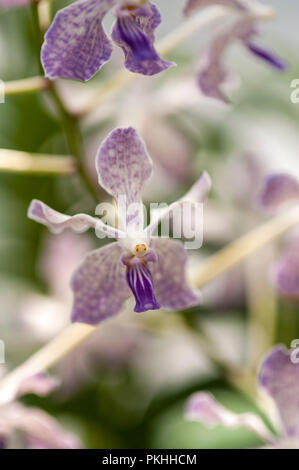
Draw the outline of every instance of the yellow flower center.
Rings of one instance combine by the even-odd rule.
[[[148,249],[147,244],[145,243],[139,243],[135,245],[134,250],[134,254],[139,257],[142,257],[147,253]]]

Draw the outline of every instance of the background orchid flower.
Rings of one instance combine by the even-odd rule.
[[[282,210],[290,204],[299,204],[299,181],[294,177],[286,173],[278,173],[269,176],[265,179],[264,184],[259,196],[259,204],[267,213],[274,214]],[[298,231],[295,231],[289,238],[286,249],[281,256],[274,267],[273,273],[275,285],[280,294],[285,297],[297,300],[299,299],[299,236]]]
[[[120,0],[80,0],[58,12],[52,24],[46,34],[41,56],[46,76],[52,79],[59,77],[87,81],[109,60],[112,50],[112,44],[106,35],[102,26],[102,19],[112,9],[117,18],[111,36],[114,42],[123,49],[125,57],[125,67],[130,71],[146,75],[153,75],[169,68],[175,64],[163,60],[156,51],[154,47],[154,31],[161,22],[161,18],[158,8],[152,3],[126,1]]]
[[[89,253],[72,278],[72,287],[75,297],[71,320],[95,324],[119,312],[124,302],[133,293],[136,301],[135,312],[142,312],[162,307],[177,310],[198,304],[198,296],[187,284],[184,270],[187,259],[187,254],[182,244],[175,240],[152,237],[160,221],[185,203],[203,202],[210,188],[210,178],[205,172],[184,197],[158,213],[148,226],[144,229],[143,213],[141,201],[141,191],[144,184],[152,175],[152,162],[141,139],[133,128],[114,130],[101,145],[96,158],[96,167],[100,185],[117,200],[125,195],[124,213],[118,212],[119,223],[126,231],[106,225],[100,220],[84,214],[79,214],[72,217],[58,213],[40,201],[33,200],[28,211],[29,217],[48,226],[52,232],[58,233],[68,227],[76,231],[82,231],[92,227],[119,241]],[[134,211],[129,211],[133,204]]]
[[[198,421],[210,427],[220,425],[232,428],[237,427],[244,427],[250,430],[256,434],[266,443],[272,447],[279,448],[299,448],[299,420],[298,397],[298,383],[299,365],[298,361],[292,362],[294,351],[288,351],[283,345],[278,345],[271,350],[263,362],[258,375],[258,382],[261,389],[274,403],[279,416],[279,424],[276,425],[278,437],[271,433],[258,415],[251,413],[244,413],[239,415],[229,410],[220,404],[210,393],[202,392],[197,393],[191,396],[187,405],[186,414],[187,419]]]
[[[18,401],[18,398],[26,394],[33,393],[42,396],[46,396],[58,386],[58,382],[53,378],[49,377],[44,374],[38,374],[23,381],[15,395],[11,400],[0,405],[0,448],[14,448],[23,447],[37,449],[73,449],[81,447],[79,439],[73,435],[64,431],[58,422],[47,413],[38,408],[27,407]]]
[[[207,6],[215,4],[223,4],[234,8],[243,12],[241,16],[233,25],[228,27],[225,31],[218,34],[215,37],[202,54],[200,61],[197,79],[199,87],[204,95],[226,102],[229,102],[223,91],[223,87],[229,79],[230,74],[223,64],[224,55],[230,45],[236,41],[240,41],[249,52],[275,69],[279,71],[285,70],[286,66],[285,62],[270,51],[257,44],[254,40],[258,32],[256,25],[256,21],[250,12],[242,2],[236,1],[222,1],[218,0],[194,1],[190,0],[187,4],[184,13],[189,14],[198,9]]]

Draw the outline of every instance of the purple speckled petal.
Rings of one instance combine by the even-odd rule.
[[[220,5],[235,8],[239,10],[244,10],[245,6],[241,0],[187,0],[186,6],[185,7],[183,11],[186,16],[190,15],[191,14],[195,11],[201,8],[207,7],[215,5]]]
[[[282,255],[276,264],[274,271],[274,279],[275,285],[278,291],[281,295],[290,299],[299,300],[299,237],[295,236],[290,242],[286,251]]]
[[[259,204],[265,209],[270,212],[275,212],[279,210],[289,203],[297,201],[299,202],[299,183],[297,179],[290,175],[285,173],[280,173],[269,176],[265,180],[264,185],[260,194],[259,199]]]
[[[279,71],[283,71],[286,69],[287,65],[285,61],[276,55],[272,52],[260,46],[253,43],[253,42],[249,41],[247,44],[249,51],[257,57],[262,60],[275,69]]]
[[[125,56],[125,64],[126,68],[133,72],[148,75],[153,75],[165,70],[176,64],[163,60],[159,55],[154,48],[154,31],[161,22],[161,17],[159,11],[155,5],[150,3],[145,6],[131,10],[124,8],[117,9],[117,19],[111,36],[115,43],[122,48]]]
[[[44,373],[40,373],[33,376],[29,377],[21,382],[18,392],[18,396],[20,396],[31,393],[41,396],[45,396],[49,394],[53,391],[59,386],[60,382],[58,378],[51,377]]]
[[[101,222],[101,220],[92,217],[86,214],[79,214],[71,216],[59,213],[42,202],[38,200],[33,200],[28,210],[28,217],[48,227],[52,233],[57,234],[68,228],[80,233],[85,231],[90,228],[94,228],[105,233],[110,237],[116,239],[122,236],[121,232]]]
[[[154,238],[152,241],[151,246],[158,256],[157,262],[152,265],[151,269],[154,282],[154,290],[156,298],[161,307],[175,310],[184,309],[199,304],[199,297],[195,291],[188,286],[185,276],[185,270],[187,259],[187,252],[184,248],[181,242],[170,239]]]
[[[200,177],[183,197],[177,201],[173,203],[164,209],[159,210],[157,214],[145,230],[146,234],[150,236],[155,230],[163,219],[169,216],[177,207],[182,206],[186,207],[185,204],[189,203],[192,205],[198,203],[203,203],[206,199],[208,194],[211,187],[211,180],[209,175],[204,171]]]
[[[113,130],[100,147],[96,160],[96,167],[98,174],[99,184],[120,203],[120,198],[125,197],[125,207],[118,213],[120,224],[128,229],[131,227],[140,225],[143,229],[143,213],[142,208],[137,206],[141,203],[141,193],[143,185],[152,176],[152,162],[146,150],[145,145],[135,129],[131,128],[124,129],[121,128]],[[135,208],[132,206],[136,204]]]
[[[294,360],[298,361],[295,348],[293,352],[289,351],[282,345],[278,345],[272,349],[262,364],[259,374],[259,383],[264,390],[272,397],[277,407],[284,429],[286,436],[291,437],[297,436],[299,439],[299,363],[292,362],[292,353],[295,355]]]
[[[274,438],[270,433],[261,419],[258,415],[251,413],[243,413],[239,415],[231,411],[223,406],[216,400],[212,394],[204,392],[199,392],[192,395],[187,404],[186,413],[186,418],[193,421],[198,421],[211,428],[220,425],[231,428],[242,427],[246,428],[254,433],[267,443],[274,444]]]
[[[59,11],[56,15],[52,24],[46,34],[41,56],[46,76],[51,79],[58,78],[66,78],[87,81],[99,70],[99,68],[109,60],[112,50],[112,46],[102,27],[102,20],[104,16],[115,3],[115,0],[81,0]]]
[[[72,322],[81,322],[96,325],[102,321],[118,313],[121,309],[125,300],[131,295],[131,293],[126,281],[126,267],[121,263],[122,248],[119,243],[113,243],[88,254],[73,276],[71,284],[74,295],[74,304],[72,314]]]

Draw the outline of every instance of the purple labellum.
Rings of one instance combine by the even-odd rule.
[[[136,301],[134,311],[138,313],[144,312],[150,310],[160,309],[160,306],[157,301],[154,294],[153,281],[152,275],[150,270],[145,259],[134,256],[126,262],[127,269],[126,274],[126,279],[129,286],[132,291]]]
[[[251,42],[250,41],[247,45],[249,51],[259,58],[263,60],[271,66],[277,70],[282,71],[286,70],[286,65],[285,61],[284,61],[272,53],[273,52],[268,51],[261,47]]]
[[[150,42],[147,36],[140,29],[132,16],[125,16],[117,19],[117,26],[120,38],[125,43],[129,46],[134,56],[136,61],[155,60],[159,57],[152,47]]]

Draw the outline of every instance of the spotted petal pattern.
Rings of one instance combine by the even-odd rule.
[[[274,443],[274,439],[259,416],[252,413],[244,413],[239,415],[231,411],[223,406],[216,400],[212,394],[204,392],[194,393],[187,404],[186,417],[190,420],[198,421],[212,428],[218,425],[220,425],[231,428],[240,427],[244,427],[255,433],[257,435],[263,440],[268,443]]]
[[[116,0],[81,0],[61,10],[57,13],[53,22],[45,36],[45,40],[42,50],[42,61],[45,71],[46,76],[51,79],[59,77],[87,81],[109,60],[112,50],[112,46],[103,29],[102,24],[103,17],[114,4]]]
[[[111,132],[101,146],[96,159],[96,167],[98,174],[99,184],[120,203],[120,198],[125,197],[125,205],[124,210],[119,211],[119,215],[121,224],[128,229],[133,226],[143,225],[143,214],[140,207],[133,207],[129,208],[130,205],[141,203],[141,193],[143,185],[152,176],[152,162],[140,137],[134,128],[129,128],[123,129],[119,128]],[[122,216],[122,212],[126,214],[125,221]]]
[[[151,268],[154,285],[154,290],[156,298],[161,307],[172,309],[174,310],[183,309],[199,304],[199,297],[195,291],[188,286],[185,276],[185,270],[187,259],[187,253],[181,242],[170,239],[154,238],[151,245],[158,257],[157,262],[152,264]]]
[[[158,8],[154,5],[150,3],[144,7],[136,8],[133,12],[129,12],[120,8],[117,13],[117,20],[112,32],[112,38],[116,44],[122,48],[125,56],[125,64],[126,68],[133,72],[148,75],[153,75],[167,69],[175,64],[162,59],[154,49],[154,31],[161,22],[161,17]]]
[[[121,262],[122,249],[119,243],[114,243],[89,253],[86,257],[73,276],[71,284],[74,295],[74,304],[72,314],[72,322],[81,322],[95,325],[119,312],[122,307],[124,302],[131,294],[130,290],[126,282],[126,268]]]
[[[273,399],[279,412],[286,436],[299,438],[299,406],[298,402],[299,390],[299,365],[295,350],[293,351],[294,357],[284,346],[280,345],[274,348],[268,355],[262,364],[259,375],[259,383]]]

